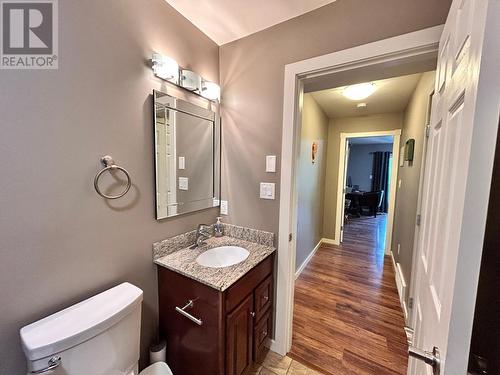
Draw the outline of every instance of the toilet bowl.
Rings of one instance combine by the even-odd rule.
[[[159,361],[138,373],[138,364],[140,349],[141,308],[143,296],[142,290],[129,283],[124,283],[24,327],[20,331],[22,346],[27,359],[28,374],[77,375],[173,375],[167,364]]]

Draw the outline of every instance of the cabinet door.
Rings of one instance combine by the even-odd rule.
[[[227,317],[226,322],[226,375],[239,375],[244,373],[252,364],[253,358],[252,354],[253,342],[253,294],[249,294]]]

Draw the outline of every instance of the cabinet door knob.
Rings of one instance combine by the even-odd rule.
[[[253,317],[257,316],[256,315],[256,313],[252,311],[251,313],[250,311],[250,315]]]
[[[269,296],[265,295],[264,294],[263,298],[266,303],[269,299]]]

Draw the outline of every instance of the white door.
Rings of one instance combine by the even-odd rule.
[[[341,219],[342,221],[340,235],[340,241],[342,244],[343,240],[344,227],[346,223],[345,218],[345,203],[347,188],[347,173],[349,157],[350,148],[349,143],[349,139],[346,139],[345,144],[345,153],[344,162],[343,177],[342,175],[343,181],[342,205],[341,208]]]
[[[451,375],[464,375],[467,371],[468,355],[480,263],[499,114],[500,36],[500,0],[454,0],[440,41],[435,94],[433,100],[422,204],[422,221],[418,243],[416,264],[417,280],[414,298],[414,322],[415,332],[414,347],[428,351],[438,348],[441,359],[440,374]],[[411,358],[408,374],[432,374],[434,369],[423,361]]]

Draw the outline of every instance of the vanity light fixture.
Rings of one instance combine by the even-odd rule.
[[[206,98],[210,100],[219,100],[220,98],[220,86],[213,82],[203,80],[202,82],[201,91],[201,95]]]
[[[184,69],[181,69],[180,84],[182,87],[188,90],[193,92],[200,93],[202,83],[202,79],[200,75],[192,71]]]
[[[362,83],[359,84],[348,86],[343,90],[343,95],[347,98],[353,100],[361,100],[367,98],[375,92],[377,88],[374,83]]]
[[[177,62],[171,58],[154,52],[152,59],[152,68],[155,75],[163,79],[175,84],[179,84],[179,66]]]
[[[158,77],[212,101],[220,100],[220,86],[213,82],[208,81],[195,72],[185,69],[180,68],[177,62],[171,58],[157,53],[153,53],[152,58],[152,67],[154,74]]]

